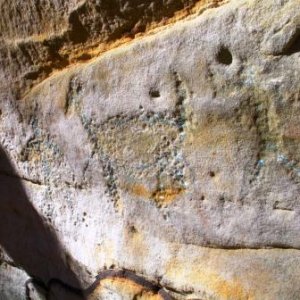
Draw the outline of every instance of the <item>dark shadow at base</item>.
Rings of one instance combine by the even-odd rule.
[[[7,155],[4,150],[0,148],[0,244],[17,265],[21,267],[33,278],[48,287],[51,281],[55,280],[73,288],[76,292],[80,293],[81,287],[80,281],[72,269],[75,263],[60,243],[54,231],[39,214],[30,201],[21,180],[12,166]]]

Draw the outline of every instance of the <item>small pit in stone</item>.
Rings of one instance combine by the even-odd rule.
[[[211,177],[215,177],[215,172],[211,171],[209,173],[210,178]]]
[[[230,65],[232,63],[233,59],[232,55],[228,48],[222,46],[219,50],[216,58],[219,63],[225,65]]]
[[[129,227],[129,232],[132,233],[137,233],[137,230],[134,225],[130,226]]]
[[[151,98],[159,98],[160,97],[160,93],[159,90],[155,89],[150,89],[149,94]]]

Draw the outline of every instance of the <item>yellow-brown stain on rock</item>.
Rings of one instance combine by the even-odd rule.
[[[124,188],[128,193],[137,197],[139,197],[152,200],[156,202],[157,204],[162,205],[166,205],[171,203],[175,200],[184,192],[184,188],[174,187],[170,186],[163,189],[159,189],[151,191],[152,190],[146,189],[148,188],[141,184],[131,184],[133,185],[128,184]]]
[[[222,277],[222,275],[202,265],[201,268],[198,266],[192,266],[188,269],[185,263],[174,260],[175,261],[168,263],[166,275],[170,280],[179,282],[186,282],[193,286],[203,287],[201,289],[207,293],[212,297],[208,299],[229,300],[253,300],[254,298],[252,292],[247,290],[243,285],[243,284],[236,279],[233,278],[229,280]]]
[[[164,300],[160,295],[155,293],[152,291],[147,289],[141,285],[127,278],[121,278],[115,277],[113,278],[107,278],[101,281],[98,287],[97,287],[89,298],[90,299],[99,299],[95,297],[105,297],[105,292],[109,290],[109,294],[111,297],[111,293],[122,297],[122,299],[126,299],[155,300]],[[103,299],[105,298],[100,298]]]
[[[206,148],[209,150],[219,149],[226,154],[229,159],[232,154],[232,146],[237,138],[237,130],[229,124],[224,121],[220,121],[216,123],[211,123],[203,124],[203,126],[198,126],[190,131],[186,143],[186,147],[192,149],[196,147],[198,149]]]
[[[97,136],[98,142],[103,151],[115,165],[118,182],[120,188],[127,193],[136,197],[152,200],[159,205],[165,205],[170,203],[176,199],[184,190],[183,184],[174,178],[174,176],[166,171],[167,168],[175,174],[176,168],[173,164],[175,159],[173,154],[176,148],[179,147],[178,136],[178,129],[171,124],[166,123],[164,119],[158,119],[152,123],[140,120],[135,116],[129,119],[123,118],[112,119],[104,125],[101,131]],[[161,166],[158,161],[158,157],[165,162],[164,170],[161,172]],[[162,152],[168,153],[164,157],[160,157]]]
[[[147,240],[141,231],[138,230],[134,225],[128,224],[128,225],[124,230],[124,253],[130,253],[132,257],[134,257],[136,262],[140,265],[144,265],[144,260],[148,257],[149,253],[149,245],[147,244]]]
[[[149,198],[151,197],[151,193],[146,187],[141,184],[134,184],[132,185],[127,185],[126,187],[126,191],[135,196],[145,198]]]
[[[116,244],[113,240],[106,238],[102,243],[98,244],[95,248],[95,250],[91,256],[95,262],[99,265],[103,264],[103,262],[105,262],[105,266],[117,265],[117,263],[114,257],[117,250]]]
[[[155,199],[153,200],[159,204],[168,204],[174,201],[184,190],[185,189],[179,188],[169,187],[171,188],[168,188],[156,191],[152,194],[152,198]]]
[[[165,278],[176,285],[176,283],[184,286],[188,289],[193,287],[197,287],[197,292],[202,291],[205,295],[204,299],[229,300],[254,300],[254,292],[247,287],[244,286],[242,282],[238,280],[237,275],[230,276],[225,278],[223,274],[218,271],[220,266],[219,263],[222,262],[222,257],[232,257],[232,259],[239,257],[234,251],[205,249],[205,256],[203,256],[203,251],[199,258],[195,259],[191,258],[188,262],[183,258],[175,258],[165,264]],[[217,255],[214,260],[214,255]],[[176,245],[174,249],[177,249]]]

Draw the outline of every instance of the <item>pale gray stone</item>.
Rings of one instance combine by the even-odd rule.
[[[21,101],[8,88],[1,99],[0,142],[17,172],[18,181],[42,224],[46,224],[45,234],[53,232],[54,249],[61,250],[49,256],[48,274],[44,274],[42,268],[36,268],[35,275],[40,275],[44,281],[58,279],[57,285],[48,286],[54,298],[64,298],[63,293],[72,295],[72,288],[82,288],[88,299],[130,299],[140,294],[145,299],[165,299],[159,291],[163,288],[176,299],[299,299],[300,241],[299,201],[300,189],[300,76],[300,49],[299,44],[300,8],[298,0],[283,1],[233,0],[216,8],[208,9],[198,15],[165,27],[154,34],[142,37],[80,64],[69,65],[29,88]],[[94,278],[106,270],[132,270],[147,282],[143,282],[118,274],[109,278]],[[22,218],[31,224],[30,217],[24,212]],[[13,175],[1,169],[2,176]],[[145,288],[149,282],[156,288]]]

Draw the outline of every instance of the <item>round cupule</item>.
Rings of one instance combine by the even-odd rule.
[[[209,171],[209,176],[211,177],[215,177],[215,172],[213,171]]]
[[[218,62],[219,63],[225,65],[230,65],[232,63],[233,59],[232,53],[230,51],[227,47],[223,46],[221,46],[217,54],[216,58]]]

